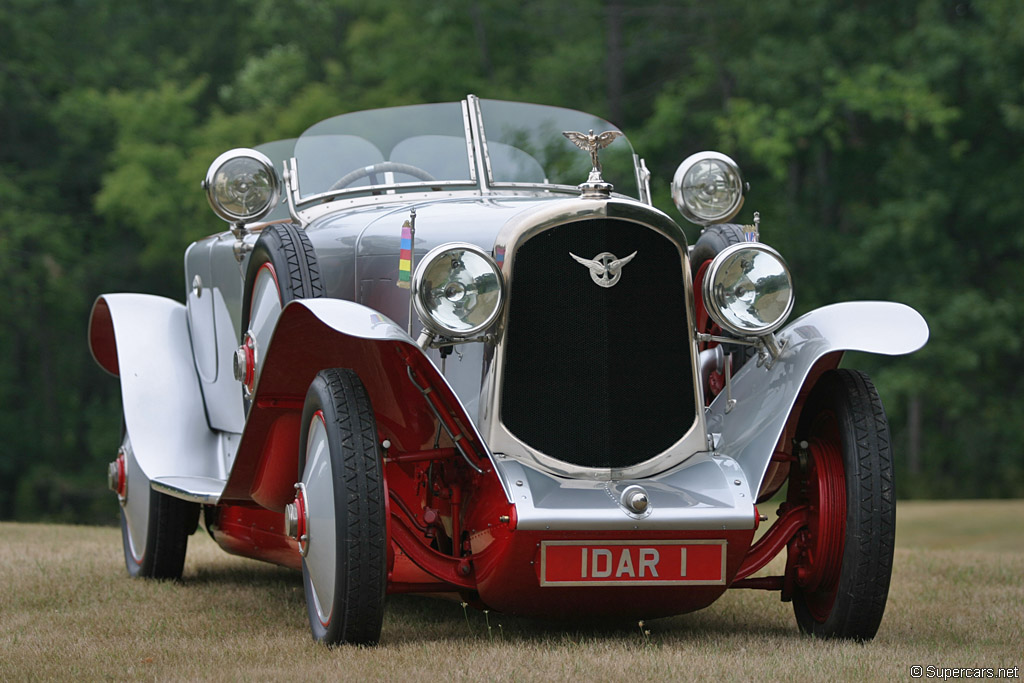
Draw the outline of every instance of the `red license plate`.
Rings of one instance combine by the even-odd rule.
[[[540,552],[540,586],[572,586],[605,585],[629,586],[644,585],[720,585],[725,583],[726,540],[693,540],[689,541],[653,540],[649,541],[542,541]]]

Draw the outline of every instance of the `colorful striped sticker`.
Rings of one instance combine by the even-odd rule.
[[[399,273],[397,285],[402,288],[409,289],[411,280],[412,246],[412,230],[410,222],[406,221],[402,227],[399,268]]]

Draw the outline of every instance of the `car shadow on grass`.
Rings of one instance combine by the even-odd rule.
[[[786,626],[753,617],[748,621],[739,618],[730,610],[720,612],[711,608],[685,615],[652,619],[603,618],[584,617],[555,619],[523,617],[491,611],[479,610],[456,601],[416,595],[393,595],[388,597],[382,641],[389,644],[420,643],[436,639],[499,640],[528,644],[560,642],[567,645],[608,641],[619,643],[633,639],[641,644],[658,643],[688,643],[736,635],[758,638],[797,638],[796,624]]]
[[[251,566],[200,566],[182,576],[181,584],[189,586],[230,586],[243,585],[255,588],[302,587],[302,575],[299,571],[273,565],[254,562]]]
[[[583,643],[626,643],[633,640],[639,645],[662,644],[693,644],[725,637],[794,639],[799,637],[794,623],[765,615],[765,610],[720,603],[690,614],[652,619],[571,617],[559,619],[546,619],[516,616],[495,611],[478,609],[454,599],[423,595],[396,594],[386,597],[382,645],[420,644],[439,641],[503,641],[520,644],[562,644],[569,647]],[[252,593],[250,599],[256,603],[276,604],[299,613],[304,599],[301,572],[295,570],[238,558],[229,558],[226,563],[211,564],[199,563],[186,572],[180,583],[184,589],[193,588],[210,598],[209,591],[218,596],[237,588]],[[221,606],[230,610],[230,603]]]

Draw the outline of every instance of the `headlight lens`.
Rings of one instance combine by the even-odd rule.
[[[709,267],[704,280],[702,292],[708,314],[723,329],[741,336],[765,335],[777,329],[783,324],[793,308],[794,300],[791,276],[785,261],[773,248],[760,243],[739,243],[726,248],[716,256]]]
[[[223,219],[230,222],[248,222],[259,220],[276,206],[280,197],[280,184],[272,163],[264,154],[252,149],[235,149],[220,155],[209,168],[204,184],[209,202],[214,212]]]
[[[413,298],[416,311],[426,327],[436,334],[459,338],[472,336],[486,328],[497,318],[503,303],[503,287],[500,271],[492,259],[477,246],[461,243],[442,245],[430,251],[417,266],[413,281]]]
[[[677,169],[672,182],[672,196],[677,207],[684,217],[692,223],[703,225],[727,221],[738,213],[743,203],[743,182],[738,165],[726,155],[710,151],[691,155]]]

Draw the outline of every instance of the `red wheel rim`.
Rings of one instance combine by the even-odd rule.
[[[797,535],[794,544],[797,559],[794,564],[796,586],[800,586],[808,611],[817,622],[824,622],[831,612],[837,595],[846,534],[846,493],[845,476],[837,422],[834,414],[824,411],[815,421],[809,441],[807,462],[799,491],[801,502],[809,506],[810,512],[808,527]]]
[[[117,480],[116,484],[117,488],[116,492],[120,500],[123,501],[126,496],[126,484],[127,480],[126,476],[125,455],[123,449],[119,449],[116,460],[117,476]]]
[[[305,556],[308,543],[308,522],[306,508],[304,487],[299,487],[296,493],[295,503],[297,516],[296,533],[296,537],[298,541],[301,554]]]
[[[255,342],[250,332],[247,332],[244,337],[243,346],[245,354],[246,364],[245,376],[243,382],[243,386],[250,395],[254,388],[256,367]]]

